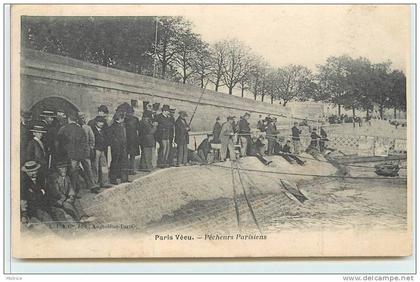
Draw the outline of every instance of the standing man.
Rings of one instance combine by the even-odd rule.
[[[26,159],[25,155],[28,142],[33,138],[33,135],[31,131],[32,127],[32,113],[28,111],[22,111],[21,113],[20,134],[20,153],[21,167],[24,164]]]
[[[220,134],[222,127],[222,126],[219,121],[220,121],[220,117],[217,117],[213,129],[213,138],[212,143],[219,144],[220,144]]]
[[[44,110],[41,114],[42,121],[46,131],[47,131],[42,140],[45,146],[46,154],[47,152],[47,157],[48,169],[52,167],[52,163],[56,162],[57,156],[56,146],[55,142],[57,138],[57,135],[59,130],[57,122],[55,122],[55,115],[53,111],[48,110]]]
[[[97,116],[95,119],[95,125],[92,131],[93,131],[95,137],[94,156],[93,164],[92,166],[93,170],[94,182],[100,186],[98,187],[106,188],[110,188],[109,182],[108,165],[107,161],[108,143],[108,139],[106,135],[106,131],[104,129],[107,123],[105,118],[102,116]]]
[[[259,119],[257,125],[257,129],[261,131],[262,132],[266,131],[265,130],[264,119],[263,120],[262,115],[259,115]]]
[[[45,149],[45,144],[42,142],[44,134],[48,133],[47,132],[42,124],[40,125],[36,125],[29,131],[33,133],[33,138],[27,143],[26,154],[25,152],[26,161],[36,161],[40,166],[39,170],[39,174],[44,177],[48,174],[48,164],[47,153]]]
[[[184,119],[189,116],[188,115],[185,111],[181,111],[180,110],[178,119],[176,120],[175,129],[175,141],[177,145],[178,152],[177,161],[177,166],[186,165],[188,161],[188,150],[187,146],[189,142],[189,133],[188,133],[190,129],[188,124],[186,120]]]
[[[121,112],[117,112],[114,116],[114,122],[109,128],[107,134],[111,148],[111,155],[110,176],[110,180],[111,184],[118,184],[117,179],[121,179],[121,183],[128,182],[128,165],[127,142],[126,128],[124,123],[125,115]]]
[[[268,150],[267,155],[272,155],[274,152],[274,146],[276,142],[277,136],[279,133],[276,126],[277,118],[273,118],[269,120],[268,123],[266,130],[266,135],[268,142]]]
[[[139,137],[141,148],[141,156],[140,165],[142,170],[146,171],[150,171],[153,169],[153,165],[152,161],[155,150],[156,142],[155,137],[155,133],[157,129],[157,123],[153,122],[152,119],[153,115],[151,111],[144,111],[142,119],[140,122],[139,129],[139,133],[140,139]]]
[[[129,175],[135,175],[135,157],[140,155],[139,146],[139,119],[134,115],[134,110],[132,106],[130,106],[127,111],[125,120],[127,139],[127,152],[129,156],[129,172],[128,170]]]
[[[236,160],[236,156],[234,147],[234,143],[233,139],[234,135],[234,116],[229,116],[226,121],[222,126],[220,137],[221,141],[221,159],[222,161],[226,160],[227,151],[229,150],[230,160],[232,161]]]
[[[84,178],[87,188],[93,193],[97,193],[98,191],[97,187],[94,182],[90,159],[90,148],[87,135],[80,125],[76,121],[77,119],[74,113],[68,113],[68,124],[61,128],[58,133],[59,146],[64,149],[65,159],[68,159],[70,163],[70,177],[72,184],[75,189],[76,193],[78,193],[80,189],[79,178],[79,171],[80,165],[82,165]]]
[[[176,152],[176,150],[173,145],[174,143],[175,129],[175,125],[176,121],[174,115],[175,117],[175,113],[176,109],[174,108],[170,108],[170,115],[169,113],[171,124],[169,136],[169,161],[168,159],[169,166],[173,166],[174,164],[174,159]]]
[[[108,119],[109,111],[107,106],[105,105],[100,105],[98,108],[98,113],[97,117],[102,117],[106,120],[106,124],[105,124],[103,129],[106,130],[106,129],[111,123]],[[89,126],[93,129],[95,126],[95,119],[91,119],[88,123]]]
[[[248,144],[250,144],[251,134],[250,126],[248,121],[250,117],[250,113],[245,113],[244,116],[240,117],[240,120],[238,125],[239,129],[238,131],[239,135],[239,140],[241,148],[241,157],[245,157],[247,154],[248,148]]]
[[[171,119],[169,115],[170,111],[170,107],[167,105],[162,105],[162,113],[156,116],[156,122],[158,122],[158,125],[156,133],[156,138],[159,144],[158,159],[158,167],[168,167],[169,147],[169,142],[172,123]]]
[[[300,135],[302,132],[303,131],[298,128],[298,122],[294,122],[294,126],[292,128],[292,138],[294,150],[294,153],[298,155],[300,154]]]
[[[317,134],[317,129],[318,128],[314,127],[311,134],[311,141],[309,147],[310,148],[314,149],[318,151],[319,150],[318,146],[318,142],[321,137]]]
[[[92,128],[88,125],[86,123],[86,117],[85,113],[82,112],[78,112],[78,124],[81,126],[85,133],[87,138],[89,153],[90,159],[93,159],[94,154],[95,142],[95,137]]]

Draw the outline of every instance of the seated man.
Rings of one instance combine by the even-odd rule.
[[[252,136],[251,141],[249,146],[248,155],[257,157],[264,165],[268,165],[273,161],[270,161],[264,158],[263,156],[265,149],[265,145],[262,140],[264,137],[262,134],[259,138],[256,136]]]
[[[45,183],[39,172],[41,165],[34,161],[27,161],[22,168],[22,171],[20,185],[20,201],[21,219],[22,223],[41,222],[52,222],[53,220],[52,211],[48,203],[46,194]]]
[[[208,160],[208,155],[211,151],[212,149],[211,145],[211,141],[209,140],[212,135],[213,134],[207,134],[207,138],[204,139],[200,144],[197,149],[198,156],[199,156],[206,164]]]
[[[56,172],[52,174],[49,178],[48,196],[48,200],[51,206],[62,209],[73,218],[76,222],[90,222],[94,220],[94,217],[89,217],[83,210],[78,199],[77,200],[75,196],[75,192],[71,183],[70,178],[67,174],[68,163],[64,162],[59,162],[56,167]]]
[[[289,158],[295,160],[296,162],[297,163],[302,166],[305,164],[305,161],[301,160],[297,155],[293,154],[292,155],[291,148],[291,141],[289,140],[288,139],[285,145],[284,145],[282,150],[283,154],[282,155],[284,158],[290,162]],[[288,158],[284,157],[287,156]]]

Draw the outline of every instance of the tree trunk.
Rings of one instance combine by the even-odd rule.
[[[381,104],[379,108],[380,118],[382,121],[383,119],[383,114],[384,106]]]
[[[233,93],[233,87],[228,87],[229,91],[229,95],[232,95]]]
[[[262,94],[261,97],[261,101],[264,102],[264,96],[266,95]]]
[[[273,96],[270,97],[271,101],[271,104],[273,104],[274,98]]]
[[[397,109],[398,108],[394,107],[394,119],[397,119]]]
[[[254,92],[254,100],[257,100],[257,94],[258,93]]]
[[[289,101],[285,100],[283,102],[283,107],[285,107],[288,102]]]
[[[342,105],[338,104],[338,115],[340,118],[341,114],[341,106]]]
[[[369,108],[367,108],[366,111],[366,120],[370,119],[369,118]]]
[[[241,88],[241,96],[243,99],[244,95],[244,88]]]

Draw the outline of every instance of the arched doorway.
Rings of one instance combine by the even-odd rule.
[[[78,114],[76,113],[80,111],[79,110],[74,104],[63,98],[57,97],[49,97],[43,99],[35,104],[34,104],[30,110],[32,112],[34,120],[38,120],[40,115],[44,110],[48,110],[56,112],[61,111],[67,114],[71,113],[72,114]]]

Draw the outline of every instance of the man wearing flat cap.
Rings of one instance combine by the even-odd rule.
[[[176,120],[175,129],[175,142],[177,145],[178,154],[177,155],[177,166],[187,165],[188,161],[188,149],[187,145],[189,144],[189,133],[190,129],[185,117],[188,117],[188,115],[185,111],[181,111],[180,110],[178,119]]]

